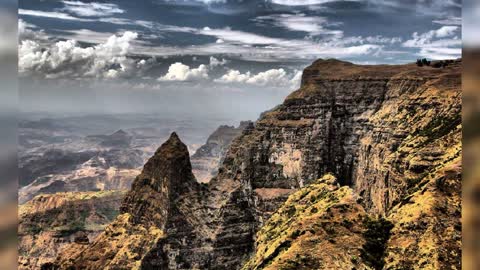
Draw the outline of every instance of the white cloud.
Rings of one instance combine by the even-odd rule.
[[[412,38],[413,39],[408,40],[403,43],[403,46],[408,47],[422,47],[430,45],[435,42],[439,43],[438,38],[443,38],[453,36],[459,28],[460,27],[454,26],[442,26],[442,27],[436,30],[432,30],[422,34],[420,34],[417,32],[413,33]],[[433,40],[437,39],[437,41]]]
[[[306,14],[278,14],[274,15],[261,16],[256,18],[255,17],[254,21],[261,25],[264,24],[270,24],[275,26],[280,27],[293,31],[297,31],[304,32],[308,33],[312,35],[317,35],[322,34],[335,35],[339,37],[343,36],[343,31],[339,30],[334,30],[326,29],[325,26],[339,25],[335,24],[328,23],[327,19],[323,17],[309,16],[304,15]]]
[[[437,48],[433,47],[431,48],[422,48],[420,52],[419,53],[420,56],[435,60],[439,60],[456,59],[460,57],[462,53],[462,49],[460,48]]]
[[[405,41],[402,45],[409,48],[419,48],[417,55],[437,60],[442,59],[454,59],[461,56],[461,52],[462,40],[455,34],[461,29],[457,26],[442,26],[440,29],[432,30],[422,34],[416,32],[412,34],[412,39]]]
[[[210,58],[210,65],[211,67],[222,66],[228,63],[228,60],[224,59],[220,60],[212,56]]]
[[[447,17],[449,18],[434,20],[433,22],[437,24],[446,25],[451,25],[462,26],[462,18],[460,17]]]
[[[21,19],[18,19],[18,36],[19,40],[24,40],[28,39],[37,40],[44,40],[46,39],[46,35],[43,30],[35,30],[37,31],[31,30],[37,28],[36,26],[28,23]]]
[[[53,11],[43,11],[31,10],[19,9],[18,12],[19,15],[29,16],[42,17],[60,19],[66,20],[85,21],[90,21],[92,20],[86,19],[78,18],[65,13]]]
[[[435,31],[435,33],[436,37],[441,38],[448,37],[456,34],[454,33],[460,28],[457,26],[444,26],[439,29]]]
[[[278,69],[271,69],[266,71],[253,74],[249,71],[245,73],[241,73],[240,71],[231,69],[232,70],[228,70],[226,74],[219,78],[214,80],[215,82],[227,84],[229,83],[233,83],[248,84],[262,86],[278,86],[276,87],[285,86],[296,86],[299,82],[300,77],[301,79],[301,72],[296,72],[293,76],[289,76],[286,71],[282,68]]]
[[[224,41],[228,41],[237,43],[263,45],[270,44],[274,44],[278,42],[282,41],[282,39],[272,38],[247,32],[231,30],[230,28],[216,29],[212,29],[208,27],[205,27],[196,31],[195,33],[209,36],[213,36]]]
[[[58,78],[62,77],[77,78],[91,77],[102,78],[112,78],[130,74],[138,70],[138,66],[137,61],[127,57],[131,47],[131,43],[138,37],[137,33],[127,31],[121,36],[112,35],[106,42],[90,47],[81,48],[75,40],[59,41],[45,48],[36,41],[32,40],[22,40],[19,46],[19,73],[26,74],[39,75],[48,78]]]
[[[124,10],[120,9],[116,4],[101,3],[95,2],[86,3],[78,1],[63,1],[65,7],[62,9],[70,13],[76,14],[77,16],[88,17],[93,17],[110,16],[119,13],[124,13]]]
[[[331,2],[337,2],[340,0],[271,0],[272,3],[280,5],[293,6],[303,6],[314,5],[323,4]],[[351,0],[354,1],[358,1],[356,0]]]
[[[178,62],[171,65],[168,70],[167,74],[166,74],[158,79],[160,81],[191,81],[204,79],[208,79],[208,67],[202,64],[197,68],[192,68],[179,62]]]
[[[97,44],[106,42],[110,37],[114,35],[114,33],[106,32],[98,32],[86,29],[80,29],[78,30],[65,30],[61,33],[56,34],[56,37],[60,38],[69,39],[73,39],[77,41],[88,43],[93,43]]]

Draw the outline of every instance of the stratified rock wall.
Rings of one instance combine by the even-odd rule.
[[[242,131],[253,123],[249,121],[242,121],[238,127],[223,125],[217,128],[208,138],[206,143],[196,150],[195,154],[192,155],[191,160],[194,173],[198,182],[206,183],[210,181],[212,177],[218,173],[218,169],[223,162],[225,154],[234,138],[235,138],[242,134]]]

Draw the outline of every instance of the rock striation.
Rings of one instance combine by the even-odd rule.
[[[284,260],[301,252],[291,235],[269,235],[269,227],[308,229],[303,221],[314,222],[324,218],[327,225],[342,233],[340,238],[327,236],[329,228],[303,234],[298,245],[305,248],[317,246],[304,244],[310,236],[320,242],[331,239],[328,245],[346,268],[358,264],[359,269],[381,269],[384,265],[391,269],[407,267],[421,261],[425,267],[441,268],[447,264],[460,269],[460,229],[459,222],[460,200],[461,112],[461,61],[456,61],[445,68],[419,67],[414,64],[395,66],[361,66],[346,62],[331,59],[316,61],[304,71],[301,88],[288,96],[283,104],[266,113],[254,124],[249,125],[232,141],[217,175],[206,185],[195,181],[186,147],[174,133],[151,158],[135,181],[121,208],[122,214],[92,243],[82,249],[81,254],[73,252],[62,254],[52,267],[63,269],[139,268],[144,269],[239,269],[243,265],[248,269],[261,269],[269,267],[287,267]],[[331,189],[324,196],[338,198],[331,201],[323,199],[316,215],[307,215],[312,203],[299,195]],[[342,216],[352,223],[352,216],[366,216],[367,221],[351,230],[338,223]],[[341,249],[343,236],[359,240],[354,246],[362,245],[363,253]],[[336,176],[340,187],[328,188],[316,181],[328,173]],[[338,210],[335,217],[329,217],[325,203],[345,205],[345,212]],[[295,219],[280,218],[288,207],[303,209]],[[345,269],[326,260],[314,265],[320,269]],[[327,253],[309,254],[307,249],[304,255],[320,260]],[[280,239],[289,240],[291,245],[278,246]],[[385,233],[377,237],[375,228],[383,228]],[[368,222],[384,216],[388,221]]]
[[[253,124],[251,121],[241,121],[238,127],[223,125],[217,128],[208,138],[205,144],[203,145],[192,155],[191,160],[194,174],[195,174],[197,181],[204,183],[208,182],[213,177],[217,174],[218,170],[222,163],[227,150],[234,138],[240,135],[245,128]]]

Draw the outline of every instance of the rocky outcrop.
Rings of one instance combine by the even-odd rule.
[[[192,155],[191,160],[194,174],[198,182],[206,183],[217,174],[219,168],[223,161],[225,154],[234,138],[240,135],[245,128],[254,124],[249,121],[242,121],[238,127],[223,125],[218,128],[208,137],[207,142],[203,145]]]
[[[364,269],[368,268],[361,256],[361,251],[366,242],[362,234],[366,231],[365,220],[367,215],[364,209],[358,202],[360,198],[347,186],[340,187],[336,179],[331,175],[327,175],[305,188],[301,189],[290,196],[286,202],[271,217],[260,230],[256,242],[256,252],[248,262],[244,265],[243,269]]]
[[[284,211],[274,212],[291,196],[291,202],[307,205],[300,212],[311,207],[296,192],[311,192],[320,178],[328,173],[335,175],[341,188],[332,188],[328,196],[335,196],[346,205],[345,217],[352,215],[366,215],[371,219],[381,216],[392,219],[393,226],[388,221],[366,222],[350,230],[330,217],[325,222],[337,225],[340,235],[360,240],[354,246],[362,245],[363,253],[340,249],[341,243],[329,246],[345,267],[355,265],[351,256],[358,257],[359,268],[366,266],[379,269],[384,265],[373,262],[384,261],[391,268],[401,267],[397,253],[417,261],[433,254],[430,264],[439,266],[444,262],[459,265],[459,240],[450,241],[448,237],[457,237],[459,232],[457,212],[459,208],[457,177],[449,178],[436,189],[437,175],[450,162],[461,159],[461,109],[460,62],[455,62],[445,68],[419,67],[414,64],[398,66],[360,66],[336,60],[318,60],[304,71],[301,88],[288,96],[283,104],[265,114],[253,125],[248,126],[231,144],[217,175],[206,185],[197,183],[192,174],[187,149],[174,133],[146,164],[143,171],[136,179],[122,207],[122,215],[100,236],[80,253],[63,254],[54,267],[65,268],[69,266],[79,269],[98,269],[123,265],[128,268],[134,265],[143,269],[239,269],[254,254],[247,267],[262,268],[271,262],[275,266],[286,266],[280,260],[284,251],[287,259],[298,253],[289,246],[276,246],[278,242],[270,243],[276,250],[261,250],[261,246],[269,246],[268,239],[281,239],[294,244],[292,235],[269,237],[268,230],[259,229]],[[438,221],[432,217],[439,213],[434,206],[447,202],[453,203],[445,210],[442,231],[432,232]],[[422,239],[436,247],[444,247],[443,251],[437,251],[414,243]],[[310,234],[321,242],[327,237],[328,230]],[[425,228],[418,234],[406,232],[411,224]],[[423,208],[421,201],[434,197],[433,208]],[[292,220],[302,230],[307,228],[302,225],[305,215]],[[316,246],[302,243],[307,240],[305,233],[297,244],[305,248]],[[410,218],[405,222],[397,222],[404,213]],[[283,227],[289,225],[282,217],[277,226]],[[329,214],[326,207],[315,217]],[[327,260],[324,269],[335,267]],[[426,210],[425,215],[408,215]],[[386,232],[379,236],[377,227]],[[308,256],[324,256],[322,252]]]
[[[81,245],[86,245],[96,237],[118,215],[121,202],[127,191],[102,191],[96,192],[59,193],[48,195],[39,195],[27,203],[19,207],[19,221],[18,225],[19,249],[19,269],[39,269],[41,265],[53,261],[61,250],[72,243],[77,243]]]

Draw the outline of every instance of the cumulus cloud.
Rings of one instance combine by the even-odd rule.
[[[19,73],[26,74],[39,75],[48,78],[59,78],[63,77],[74,78],[94,77],[99,78],[114,78],[125,75],[128,75],[140,68],[144,62],[133,60],[127,56],[131,47],[131,43],[138,37],[137,33],[127,31],[121,36],[112,35],[106,42],[90,47],[82,47],[74,40],[59,41],[46,47],[44,47],[35,40],[22,40],[19,46]]]
[[[119,13],[124,13],[124,10],[120,9],[116,4],[102,3],[94,2],[86,3],[78,1],[63,1],[65,7],[62,9],[70,13],[76,14],[77,16],[88,17],[93,17],[110,16]]]
[[[213,67],[226,65],[228,62],[228,60],[224,59],[220,60],[212,56],[210,58],[210,66]]]
[[[278,69],[271,69],[266,71],[253,74],[249,71],[245,73],[241,73],[240,71],[231,69],[232,70],[228,70],[226,74],[219,78],[214,80],[214,82],[227,84],[228,83],[235,83],[248,84],[262,86],[292,86],[297,85],[301,77],[301,72],[296,72],[293,76],[289,76],[286,71],[282,68]]]
[[[168,73],[158,79],[160,81],[192,81],[197,80],[208,79],[208,67],[203,64],[196,68],[192,68],[179,62],[177,62],[169,66]]]

